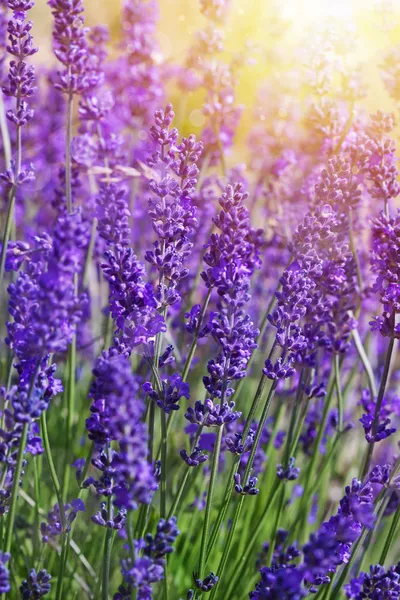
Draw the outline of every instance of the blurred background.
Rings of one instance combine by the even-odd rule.
[[[332,68],[341,74],[345,71],[357,79],[355,86],[365,88],[365,94],[357,94],[357,106],[371,113],[377,110],[392,111],[396,109],[383,83],[380,67],[390,49],[400,43],[400,0],[231,0],[227,20],[221,27],[225,40],[223,59],[230,62],[234,56],[242,54],[243,62],[237,77],[235,103],[242,106],[242,116],[237,133],[233,159],[244,159],[237,154],[255,120],[268,120],[268,105],[272,102],[282,102],[279,115],[285,120],[288,102],[294,101],[299,106],[311,93],[304,84],[306,72],[310,78],[318,71],[321,52],[327,54],[334,48],[331,59]],[[158,38],[160,46],[159,61],[168,64],[182,64],[195,33],[206,26],[207,21],[199,9],[199,0],[159,0]],[[182,95],[173,83],[168,90],[168,100],[173,102],[183,134],[201,132],[205,119],[200,109],[204,103],[204,90],[188,91]],[[108,23],[115,49],[121,36],[121,2],[108,0],[84,0],[87,25]],[[51,52],[51,13],[45,0],[37,0],[33,13],[35,42],[40,46],[40,52],[36,60],[48,66],[56,62]]]

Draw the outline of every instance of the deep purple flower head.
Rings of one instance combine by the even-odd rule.
[[[33,46],[33,39],[31,33],[33,23],[30,21],[25,22],[27,12],[33,7],[34,3],[22,0],[9,0],[7,3],[9,9],[13,11],[13,18],[9,20],[7,29],[8,33],[8,38],[7,51],[13,58],[10,63],[7,84],[3,86],[3,93],[7,96],[11,96],[16,98],[16,106],[15,110],[7,110],[7,118],[18,128],[24,126],[33,118],[34,112],[29,106],[29,99],[36,93],[35,80],[35,71],[34,67],[27,64],[26,59],[36,53],[39,50]],[[12,170],[17,177],[21,173],[16,171],[15,164]]]
[[[215,405],[211,399],[207,399],[204,404],[197,400],[194,408],[189,407],[184,417],[190,422],[209,427],[222,426],[225,424],[231,423],[240,418],[241,412],[233,411],[235,404],[234,402],[224,402],[222,405],[218,404]]]
[[[400,327],[393,322],[393,315],[400,312],[400,271],[399,267],[400,247],[400,211],[394,216],[388,216],[382,212],[380,216],[373,221],[372,230],[372,242],[371,261],[372,269],[376,274],[376,280],[373,287],[373,291],[378,294],[380,302],[383,306],[383,313],[381,317],[375,317],[375,321],[371,322],[373,329],[377,329],[385,336],[393,335],[396,337],[400,336]]]
[[[173,105],[167,105],[165,111],[155,111],[155,123],[151,129],[151,134],[156,146],[156,151],[147,162],[156,176],[148,183],[153,196],[149,201],[149,214],[157,239],[154,243],[154,249],[146,252],[146,260],[159,271],[159,282],[157,293],[159,308],[163,309],[176,303],[180,299],[178,283],[188,275],[186,262],[193,248],[192,237],[197,223],[195,206],[192,198],[194,194],[199,173],[197,164],[203,148],[202,144],[192,135],[178,143],[178,130],[170,128],[174,118]]]
[[[97,482],[92,476],[86,481],[85,485],[93,484],[98,492],[107,496],[114,494],[115,504],[119,509],[135,510],[138,503],[149,503],[158,486],[154,476],[153,467],[147,460],[147,428],[142,419],[143,403],[138,397],[139,384],[132,373],[129,356],[119,354],[116,348],[112,348],[108,351],[104,351],[97,362],[93,373],[95,377],[90,392],[93,402],[91,406],[92,415],[86,422],[89,437],[94,440],[99,454],[92,460],[92,464],[97,468],[101,475]],[[118,443],[118,451],[105,452],[106,447],[112,442]]]
[[[178,372],[166,379],[161,380],[162,390],[158,391],[154,390],[152,385],[149,381],[143,384],[143,389],[158,406],[168,414],[173,410],[174,411],[179,410],[179,400],[183,397],[189,400],[190,396],[188,383],[182,381],[182,377]]]
[[[10,579],[10,574],[9,570],[6,566],[10,558],[10,554],[6,553],[0,552],[0,593],[7,594],[11,590]]]
[[[249,478],[247,483],[242,483],[240,474],[236,473],[234,476],[234,488],[237,493],[243,495],[258,495],[259,490],[256,486],[259,478],[253,476]]]
[[[125,581],[128,585],[128,591],[129,595],[123,596],[124,588],[120,588],[119,593],[114,598],[118,600],[128,598],[131,594],[132,589],[137,589],[137,598],[143,600],[151,600],[152,596],[152,584],[153,584],[163,579],[166,556],[174,551],[173,545],[180,531],[176,528],[176,517],[171,517],[169,520],[161,519],[158,524],[155,536],[148,534],[144,540],[135,541],[135,559],[130,558],[121,561],[121,571]]]
[[[91,521],[99,526],[106,527],[119,531],[125,527],[126,519],[126,510],[122,508],[122,509],[112,516],[110,514],[107,508],[106,502],[102,502],[100,505],[100,510],[96,514],[91,517]]]
[[[360,402],[365,412],[359,420],[364,428],[365,438],[368,443],[374,443],[385,439],[397,431],[395,427],[388,427],[391,423],[390,415],[397,414],[400,408],[400,400],[397,396],[391,399],[386,396],[383,400],[378,418],[378,422],[376,427],[373,427],[375,416],[375,411],[376,401],[371,399],[370,391],[367,389],[363,389]]]
[[[292,481],[297,479],[300,473],[300,468],[295,467],[295,457],[290,457],[288,465],[285,469],[281,464],[277,465],[276,473],[277,471],[277,477],[282,480],[288,481]]]
[[[292,545],[288,545],[289,531],[282,529],[278,529],[276,536],[273,555],[271,561],[271,567],[286,567],[293,561],[301,555],[301,553],[296,544]],[[262,550],[257,559],[257,567],[260,568],[266,564],[267,556],[268,558],[269,543],[265,542],[263,545]]]
[[[352,579],[350,583],[345,586],[346,596],[354,600],[393,600],[400,597],[400,563],[396,566],[392,566],[387,570],[383,567],[379,565],[371,565],[368,573],[362,572],[359,577]]]
[[[68,95],[81,94],[91,87],[95,87],[98,83],[98,74],[92,70],[90,63],[89,47],[86,37],[88,30],[84,25],[84,19],[83,15],[84,9],[82,0],[49,0],[48,4],[51,8],[54,19],[53,40],[54,52],[57,58],[64,67],[64,70],[59,72],[59,81],[56,85],[57,89]]]
[[[42,522],[40,528],[42,535],[42,540],[45,544],[50,541],[55,541],[56,537],[62,534],[70,531],[72,522],[74,521],[79,511],[85,512],[85,506],[82,500],[76,499],[69,504],[65,504],[64,507],[66,522],[65,528],[63,528],[59,505],[57,503],[53,509],[49,511],[47,518],[47,522]]]
[[[23,580],[19,589],[23,600],[38,600],[51,592],[51,586],[50,581],[52,577],[44,568],[38,572],[32,568],[27,579]]]
[[[320,183],[315,186],[315,201],[318,206],[329,205],[342,211],[347,211],[351,208],[356,208],[360,200],[361,194],[361,190],[357,178],[353,177],[351,160],[344,154],[340,154],[334,156],[328,160],[327,168],[321,172]]]
[[[256,586],[255,590],[250,593],[249,597],[253,600],[300,600],[306,596],[308,592],[303,585],[303,575],[302,571],[293,566],[284,567],[268,567],[261,569],[261,581]]]
[[[195,582],[197,588],[204,592],[208,592],[212,590],[219,580],[218,576],[217,576],[212,572],[210,572],[203,580],[199,579],[196,579]]]
[[[197,467],[202,463],[208,460],[208,456],[202,452],[200,448],[196,446],[193,450],[190,455],[183,449],[179,452],[181,457],[186,463],[189,467]]]

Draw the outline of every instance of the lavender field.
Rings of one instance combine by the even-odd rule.
[[[192,0],[187,2],[158,0],[89,1],[88,19],[81,0],[0,0],[0,599],[64,600],[303,600],[400,600],[400,352],[400,185],[396,145],[400,115],[400,7],[396,1],[334,2],[306,0]],[[183,23],[190,37],[182,44]],[[95,21],[106,13],[109,24]]]

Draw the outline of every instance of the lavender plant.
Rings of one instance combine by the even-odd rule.
[[[160,13],[157,0],[124,0],[120,16],[121,34],[98,23],[85,25],[83,0],[48,0],[54,58],[43,64],[32,39],[31,0],[0,1],[0,191],[1,238],[0,273],[0,598],[111,600],[209,600],[400,599],[400,463],[398,430],[400,419],[398,340],[400,336],[400,219],[396,139],[396,110],[367,112],[361,100],[372,95],[361,82],[348,39],[332,26],[290,45],[291,25],[275,1],[269,2],[272,47],[267,48],[281,76],[263,67],[264,86],[252,115],[239,104],[240,80],[252,67],[248,51],[229,53],[229,36],[235,28],[235,3],[227,0],[200,0],[197,8],[199,24],[186,52],[163,58],[156,28]],[[391,102],[399,100],[398,48],[390,49],[379,68]],[[376,11],[364,12],[374,25]],[[280,44],[287,48],[288,58],[279,54]]]

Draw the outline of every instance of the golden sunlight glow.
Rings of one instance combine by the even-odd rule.
[[[290,19],[299,19],[304,23],[320,22],[332,18],[336,20],[348,21],[354,17],[355,9],[355,5],[354,0],[284,0],[281,5],[283,14]]]

